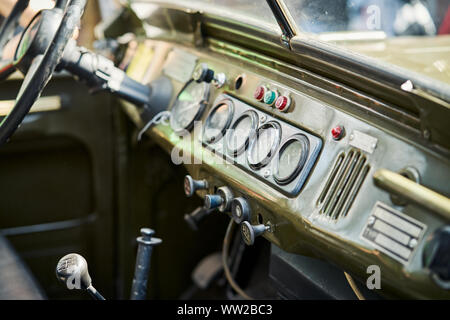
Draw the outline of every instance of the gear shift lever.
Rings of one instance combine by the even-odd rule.
[[[92,285],[92,281],[90,276],[88,272],[88,266],[86,261],[80,254],[71,253],[61,258],[58,263],[56,269],[56,277],[67,286],[68,289],[73,290],[71,289],[86,290],[95,300],[106,300]]]

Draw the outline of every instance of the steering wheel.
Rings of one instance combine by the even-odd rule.
[[[87,0],[71,0],[69,5],[61,20],[62,11],[59,7],[51,10],[44,10],[37,14],[23,32],[15,54],[14,62],[14,66],[24,73],[25,77],[20,89],[13,108],[0,124],[0,145],[4,144],[19,126],[34,103],[40,96],[51,77],[62,57],[66,47],[81,19]],[[55,21],[58,17],[58,13],[60,21],[55,32],[50,26],[55,25]]]

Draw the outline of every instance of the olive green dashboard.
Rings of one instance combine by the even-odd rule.
[[[380,266],[382,280],[381,291],[384,296],[416,298],[450,298],[445,282],[434,280],[423,260],[423,253],[427,238],[449,222],[450,162],[445,154],[438,153],[415,138],[416,132],[401,121],[368,111],[367,105],[378,105],[382,108],[383,102],[303,70],[263,56],[252,59],[240,49],[222,42],[210,41],[207,46],[196,48],[148,40],[140,46],[150,53],[145,59],[137,54],[127,73],[146,83],[162,76],[170,77],[173,87],[171,111],[179,101],[187,82],[193,83],[194,70],[203,64],[214,73],[216,78],[201,95],[203,105],[194,116],[201,126],[189,123],[186,130],[175,129],[173,119],[152,127],[145,132],[170,154],[175,165],[184,165],[194,179],[207,181],[208,189],[196,191],[200,197],[215,193],[219,187],[228,187],[234,197],[243,197],[250,207],[250,224],[267,226],[263,237],[288,252],[317,257],[331,262],[365,282],[369,265]],[[236,156],[223,148],[227,134],[205,140],[204,126],[208,123],[208,115],[217,111],[224,102],[232,104],[233,112],[231,118],[227,117],[221,128],[233,127],[244,113],[251,114],[256,129],[274,123],[282,128],[280,142],[271,150],[271,157],[263,166],[251,163],[245,155]],[[286,184],[276,177],[274,161],[279,160],[284,144],[293,137],[306,137],[307,142],[297,142],[301,151],[307,143],[308,148],[303,160],[295,158],[296,152],[291,153],[296,164],[302,163],[293,180]],[[423,197],[408,200],[392,191],[407,179],[406,188],[424,188]],[[145,125],[137,108],[123,101],[124,109],[139,129]],[[279,102],[261,99],[257,91],[262,89],[284,98]],[[328,91],[329,85],[341,89],[342,95]],[[251,141],[241,148],[244,155],[252,145]],[[288,107],[282,111],[276,107],[288,102]],[[260,136],[256,131],[250,140],[256,140]],[[282,72],[280,67],[289,68],[290,72]],[[351,99],[347,93],[352,92],[355,99]],[[264,58],[268,63],[259,63]],[[222,73],[225,79],[217,77]]]

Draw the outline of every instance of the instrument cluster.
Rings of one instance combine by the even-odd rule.
[[[322,139],[303,130],[275,118],[270,115],[251,106],[228,94],[218,95],[203,124],[202,132],[199,138],[203,146],[228,162],[234,164],[288,196],[295,196],[299,193],[316,161],[322,147]],[[205,109],[209,95],[209,85],[204,82],[195,82],[191,80],[180,90],[172,109],[170,122],[173,129],[177,134],[181,135],[192,130],[194,122],[200,120]]]

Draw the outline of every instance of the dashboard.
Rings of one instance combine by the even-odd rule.
[[[369,266],[379,266],[383,275],[382,291],[389,297],[450,298],[448,274],[434,270],[436,250],[449,250],[438,238],[443,235],[448,238],[450,175],[448,157],[431,150],[396,130],[396,124],[379,116],[374,116],[343,92],[352,90],[322,78],[313,83],[307,80],[311,75],[305,70],[287,66],[281,62],[257,56],[252,60],[236,53],[240,50],[222,43],[199,48],[148,40],[142,44],[153,58],[145,59],[136,55],[127,74],[146,84],[160,77],[168,77],[174,86],[168,121],[152,127],[145,132],[170,154],[174,165],[184,165],[190,173],[190,180],[184,182],[186,193],[194,193],[205,199],[205,207],[217,208],[243,224],[242,232],[246,242],[250,245],[256,236],[261,236],[286,252],[310,256],[326,260],[365,279]],[[123,107],[139,129],[146,124],[133,104],[122,102]],[[404,185],[416,188],[412,195],[417,195],[415,200],[391,191]],[[319,81],[333,85],[340,90],[331,92],[318,85]],[[364,95],[366,103],[382,106],[382,102]],[[437,209],[429,203],[433,197],[439,198]]]

